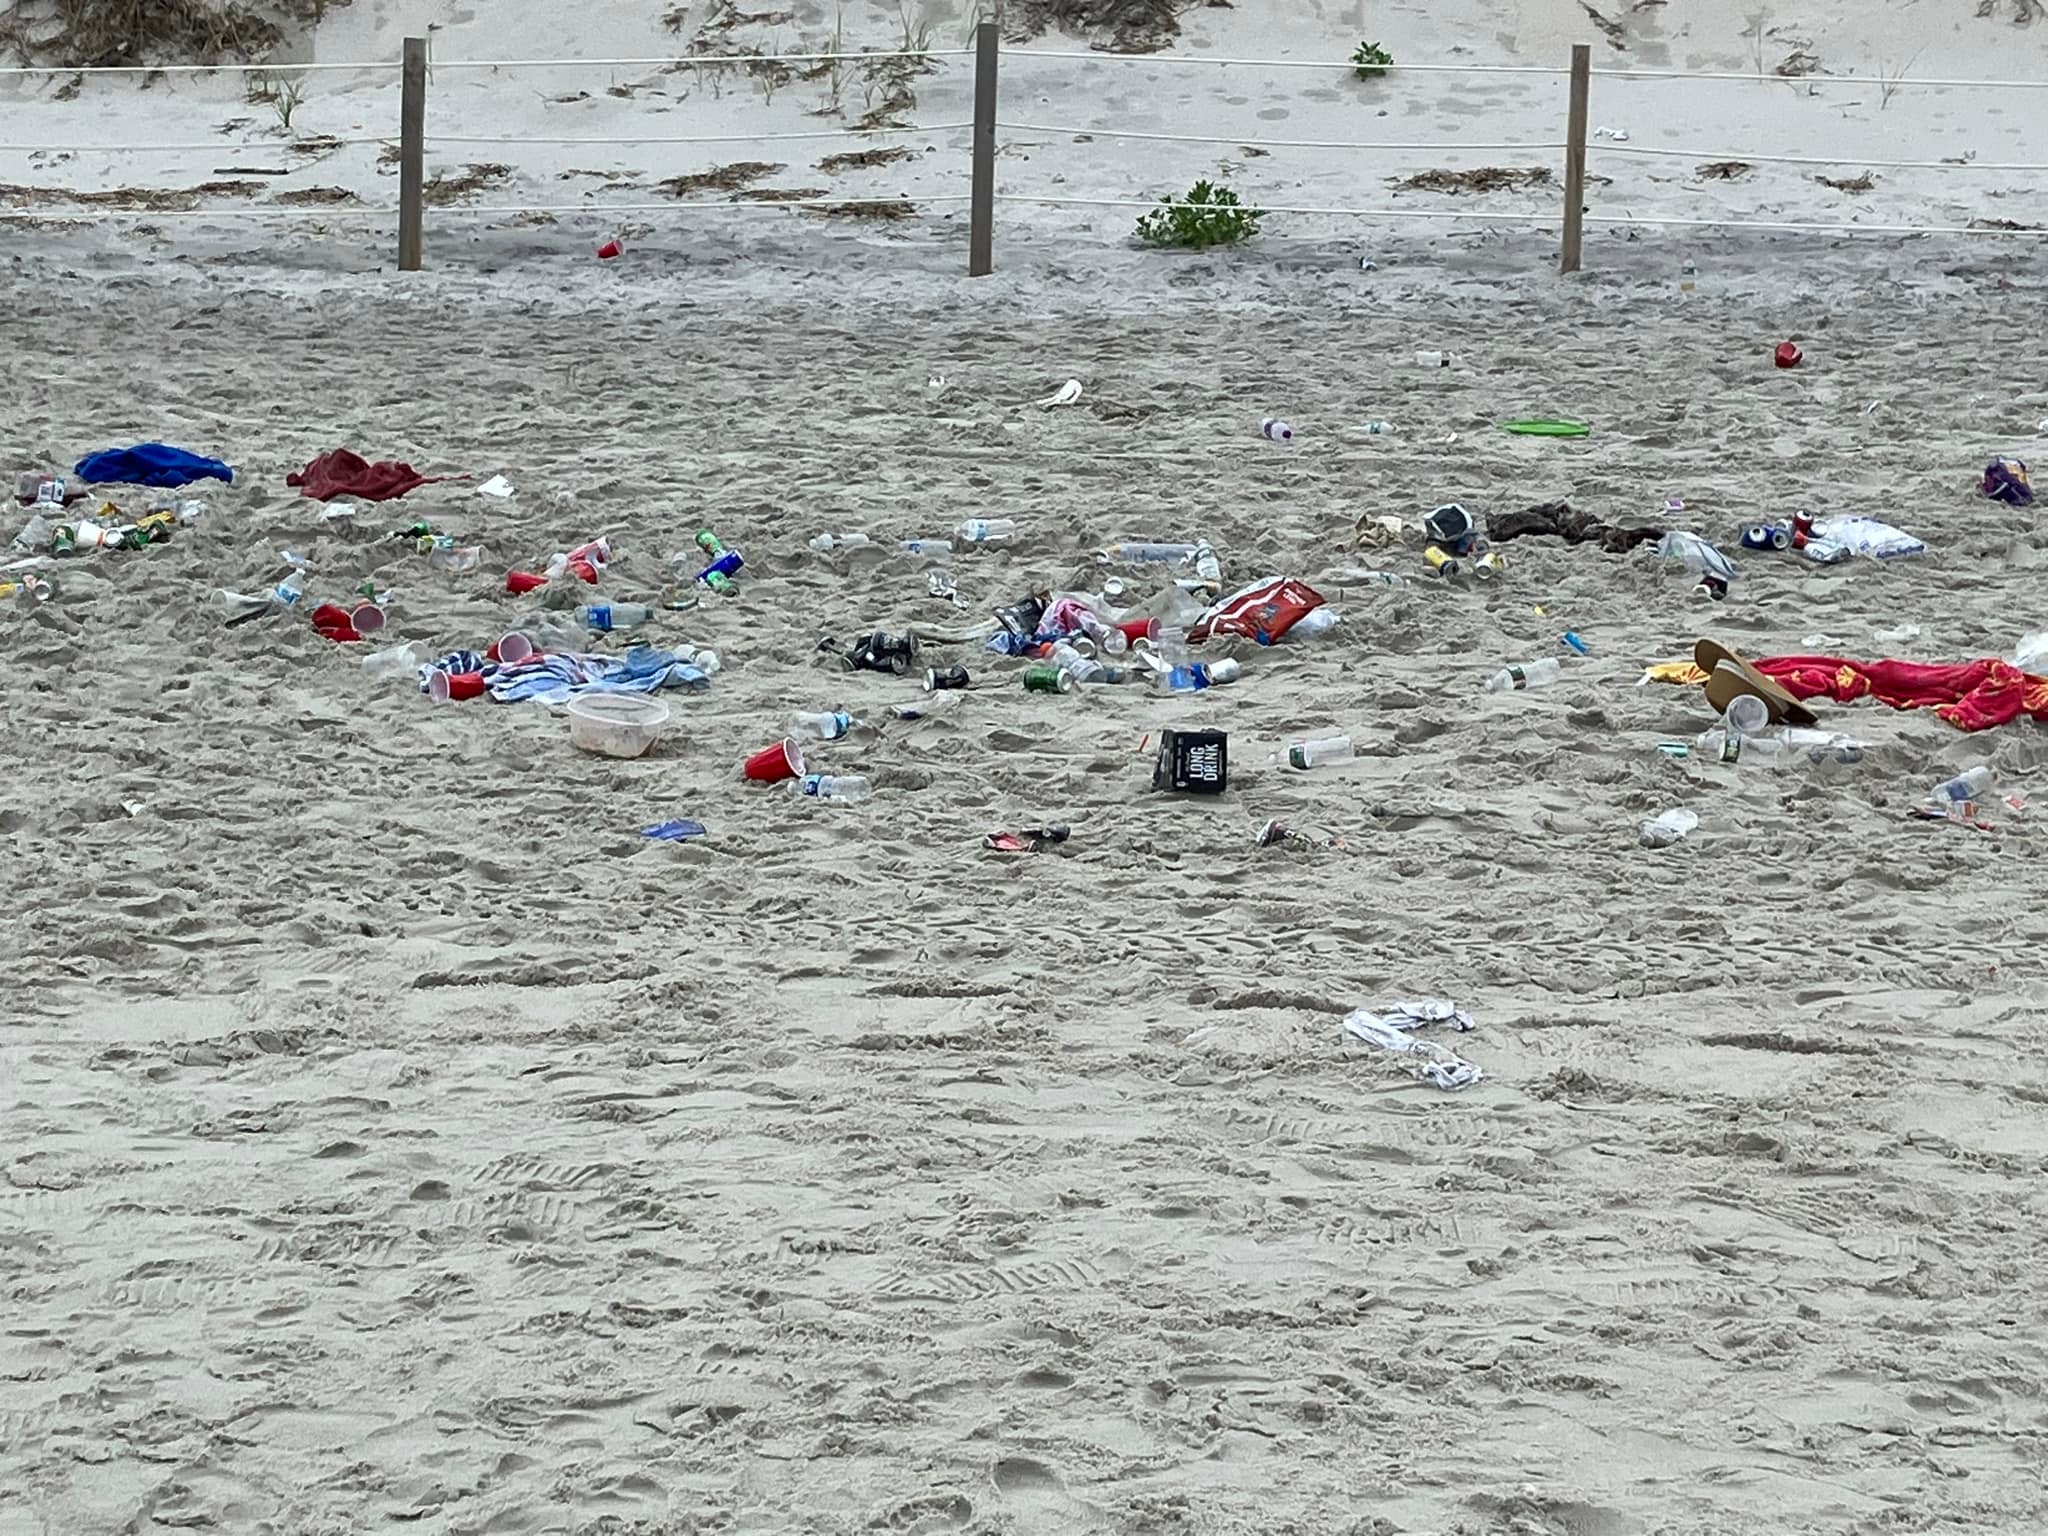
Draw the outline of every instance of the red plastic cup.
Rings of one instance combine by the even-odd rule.
[[[508,592],[519,594],[528,593],[546,585],[548,580],[547,576],[515,570],[507,573],[505,585]]]
[[[1123,633],[1128,644],[1140,640],[1156,639],[1160,623],[1155,617],[1121,622],[1114,626]]]
[[[805,772],[800,748],[794,739],[786,739],[778,743],[764,748],[747,758],[743,766],[743,775],[748,780],[767,783],[783,782],[800,776]]]
[[[372,635],[382,630],[386,623],[386,616],[383,610],[374,603],[364,602],[355,605],[348,614],[354,633],[359,636]]]
[[[586,583],[594,585],[598,579],[597,569],[588,559],[572,556],[567,562],[565,569]]]
[[[1780,369],[1789,369],[1797,366],[1802,360],[1803,354],[1797,345],[1788,340],[1777,345],[1774,354],[1775,365]]]
[[[315,608],[309,617],[313,627],[324,636],[338,643],[344,643],[356,640],[358,635],[348,611],[330,603],[324,603]]]
[[[492,645],[487,653],[490,659],[506,665],[516,665],[532,657],[535,653],[535,648],[531,640],[522,632],[514,631],[504,635]]]
[[[428,692],[436,703],[466,700],[481,696],[486,690],[486,680],[482,672],[451,674],[436,670],[428,675]]]
[[[603,260],[614,259],[622,254],[623,246],[621,239],[617,236],[613,236],[597,248],[597,256]]]

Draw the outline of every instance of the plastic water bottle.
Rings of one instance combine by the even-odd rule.
[[[1363,430],[1366,435],[1390,435],[1396,430],[1390,422],[1380,419],[1369,420],[1364,425]]]
[[[1175,692],[1192,692],[1235,681],[1241,674],[1241,667],[1235,660],[1224,659],[1213,663],[1193,663],[1172,668],[1164,677],[1166,687]]]
[[[428,563],[431,569],[458,574],[467,574],[478,569],[482,561],[483,551],[480,546],[455,546],[452,541],[445,543],[437,542],[428,555]]]
[[[52,542],[53,528],[48,519],[42,512],[38,511],[12,540],[11,548],[18,553],[36,553],[48,547]]]
[[[1486,691],[1501,692],[1522,690],[1547,686],[1558,681],[1562,674],[1561,661],[1554,657],[1547,657],[1505,667],[1488,678],[1485,685]]]
[[[1314,638],[1328,632],[1341,622],[1341,616],[1337,610],[1325,605],[1312,610],[1291,626],[1283,637],[1283,641]]]
[[[636,628],[647,623],[653,616],[653,610],[649,605],[633,603],[582,604],[574,611],[589,629],[604,632]]]
[[[798,793],[804,797],[830,799],[854,802],[866,800],[872,797],[873,789],[869,778],[859,775],[806,774],[796,781]]]
[[[849,549],[868,545],[872,542],[866,534],[855,532],[835,535],[827,533],[818,535],[809,540],[809,548],[819,553],[830,553],[837,549]]]
[[[1273,441],[1292,441],[1295,431],[1288,423],[1276,418],[1269,417],[1262,420],[1260,430],[1262,436]]]
[[[849,712],[799,712],[794,717],[790,734],[813,736],[823,740],[837,740],[847,735],[855,722]]]
[[[1418,350],[1415,355],[1417,367],[1426,368],[1440,368],[1449,366],[1452,359],[1451,354],[1442,351]]]
[[[1992,792],[1996,785],[1995,771],[1990,764],[1979,764],[1935,787],[1928,796],[1929,802],[1941,807],[1979,801]]]
[[[1326,737],[1309,739],[1291,744],[1287,750],[1287,760],[1290,766],[1299,770],[1306,770],[1327,763],[1349,759],[1353,754],[1353,740],[1347,735],[1340,734]]]
[[[948,558],[953,552],[954,547],[951,541],[943,539],[917,538],[903,541],[901,546],[905,551],[918,556],[932,558]]]
[[[978,543],[1003,540],[1013,537],[1016,531],[1015,520],[998,518],[994,519],[967,519],[956,525],[954,532],[961,541],[968,543]]]
[[[1173,543],[1126,542],[1103,551],[1103,558],[1128,563],[1177,563],[1192,560],[1199,548],[1197,544]]]
[[[1221,591],[1221,571],[1220,562],[1212,546],[1206,541],[1199,541],[1190,559],[1200,583],[1212,596]]]

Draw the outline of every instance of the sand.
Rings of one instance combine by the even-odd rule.
[[[1984,758],[2024,792],[2048,759],[2030,726],[1979,736],[1868,705],[1829,712],[1872,748],[1853,772],[1704,775],[1653,750],[1710,723],[1696,695],[1635,680],[1706,628],[1745,648],[1964,658],[2010,645],[2044,556],[2031,520],[1971,499],[1972,472],[2048,409],[1986,373],[1981,338],[2024,328],[2039,288],[1840,308],[1443,272],[1421,248],[1371,277],[1187,262],[1169,290],[901,274],[895,254],[822,287],[788,266],[546,291],[519,277],[389,283],[182,271],[14,281],[6,300],[41,346],[16,359],[9,464],[155,433],[231,455],[242,478],[166,548],[65,566],[58,602],[7,613],[7,952],[0,1529],[1310,1531],[1625,1533],[2029,1529],[2037,1523],[2033,1212],[2043,1151],[2034,817],[2000,810],[1995,836],[1903,818],[1927,783]],[[1482,513],[1563,494],[1622,517],[1682,494],[1701,529],[1804,502],[1887,511],[1934,546],[1919,562],[1826,570],[1755,556],[1730,604],[1710,610],[1649,560],[1520,542],[1497,590],[1429,586],[1338,591],[1344,623],[1320,641],[1245,653],[1242,682],[1171,703],[1133,687],[1042,698],[963,648],[990,686],[898,723],[916,688],[814,659],[820,636],[947,616],[908,555],[815,556],[815,532],[934,535],[967,512],[1015,516],[1024,536],[951,563],[974,610],[1086,573],[1112,538],[1210,535],[1233,576],[1343,568],[1354,518],[1459,497]],[[485,641],[528,609],[496,577],[598,530],[618,540],[613,596],[647,593],[700,521],[748,554],[742,595],[659,625],[727,658],[653,759],[592,760],[537,706],[432,705],[293,622],[219,629],[202,599],[272,575],[278,546],[309,555],[316,595],[392,583],[394,633],[441,646]],[[484,574],[442,578],[390,542],[329,532],[284,472],[335,443],[518,482],[510,504],[435,485],[362,522],[431,518],[490,547]],[[1419,992],[1464,1002],[1485,1083],[1448,1096],[1339,1034],[1349,1008]],[[794,708],[837,705],[869,725],[814,759],[876,780],[868,805],[800,803],[734,775]],[[1140,741],[1184,724],[1231,732],[1233,789],[1215,802],[1154,795]],[[1558,688],[1502,699],[1478,685],[1502,661],[1554,653],[1567,626],[1594,648]],[[1359,739],[1355,762],[1299,775],[1266,760],[1287,739],[1336,728]],[[985,831],[1053,820],[1075,829],[1061,852],[1008,863],[978,849]],[[1491,421],[1544,410],[1595,422],[1584,443],[1512,441]],[[1636,822],[1674,804],[1702,818],[1679,848],[1643,850]],[[1268,816],[1328,829],[1342,849],[1254,849]],[[710,824],[702,844],[651,845],[636,829],[675,814]],[[1024,406],[1073,374],[1089,393],[1063,412]],[[1780,333],[1807,346],[1801,371],[1768,367]],[[1454,367],[1416,371],[1415,342],[1451,345]],[[1290,447],[1255,436],[1275,410],[1298,426]]]
[[[166,547],[65,562],[48,606],[0,605],[0,841],[14,887],[0,920],[0,1535],[110,1531],[1427,1533],[1431,1536],[1755,1536],[2040,1530],[2041,1005],[2043,736],[2026,723],[1977,736],[1868,703],[1825,712],[1868,747],[1853,768],[1707,771],[1656,752],[1712,723],[1695,691],[1636,683],[1706,632],[1747,651],[1947,660],[2001,654],[2034,628],[2048,548],[2033,519],[1971,494],[1992,455],[2048,460],[2048,394],[2032,362],[2045,284],[2023,242],[1675,236],[1589,226],[1589,272],[1558,279],[1551,231],[1289,223],[1245,251],[1165,258],[1126,248],[1127,217],[1009,209],[996,278],[966,281],[960,221],[644,220],[618,263],[590,255],[606,215],[430,224],[430,271],[400,282],[383,225],[308,213],[278,229],[204,220],[0,230],[10,357],[0,470],[158,437],[229,458],[239,478]],[[644,761],[592,759],[539,706],[431,703],[290,619],[222,629],[207,594],[272,581],[302,552],[313,598],[390,586],[393,639],[478,647],[533,613],[501,575],[602,531],[620,551],[604,594],[649,597],[700,525],[746,553],[739,595],[659,620],[656,639],[717,647],[726,666]],[[946,564],[970,614],[1103,574],[1092,552],[1119,539],[1213,538],[1229,578],[1300,575],[1343,613],[1328,636],[1237,655],[1243,679],[1186,700],[1131,686],[1028,696],[1013,665],[948,647],[986,686],[928,702],[911,682],[835,669],[819,640],[960,617],[891,544],[970,516],[1014,517],[1022,535]],[[1729,603],[1708,606],[1652,559],[1520,541],[1494,588],[1429,582],[1417,554],[1354,551],[1355,521],[1460,500],[1482,516],[1562,497],[1622,521],[1684,499],[1682,525],[1714,535],[1801,507],[1880,514],[1928,540],[1924,559],[1828,568],[1751,555]],[[1449,1095],[1341,1033],[1350,1009],[1418,994],[1458,1000],[1485,1082]],[[2022,112],[1900,96],[1839,130],[1892,153],[2023,158]],[[439,14],[468,56],[565,46],[536,16],[360,5],[333,12],[314,56],[370,57]],[[797,710],[835,707],[865,722],[812,763],[874,779],[867,804],[804,803],[735,773]],[[341,526],[284,486],[285,473],[337,445],[460,475]],[[802,123],[800,104],[547,103],[498,81],[457,99],[542,134],[571,109],[602,124]],[[4,132],[160,132],[166,99],[209,115],[230,89],[196,82],[9,106]],[[1186,47],[1328,49],[1364,24],[1244,7],[1188,13]],[[1146,740],[1190,725],[1231,733],[1232,789],[1214,801],[1154,794]],[[2028,68],[2040,35],[1950,7],[1921,72]],[[1545,60],[1591,25],[1550,6],[1507,24],[1458,7],[1444,47]],[[2015,796],[1989,835],[1906,817],[1929,784],[1985,760]],[[1660,65],[1738,66],[1751,46],[1724,8],[1665,19]],[[1091,196],[1166,190],[1187,165],[1185,161],[1014,163]],[[421,516],[488,548],[480,573],[445,577],[381,534]],[[1503,698],[1480,687],[1501,664],[1562,653],[1567,628],[1592,645],[1557,687]],[[307,122],[336,133],[396,115],[383,86],[321,87]],[[1378,196],[1340,161],[1275,151],[1276,189]],[[1871,216],[1967,216],[1971,194],[1883,180]],[[950,140],[859,183],[891,196],[957,180]],[[1888,40],[1881,21],[1814,14],[1824,49],[1864,70]],[[1060,821],[1072,840],[1023,861],[984,852],[986,832]],[[1772,85],[1769,131],[1794,146],[1820,131],[1813,97]],[[655,24],[592,6],[587,51],[657,45]],[[1304,774],[1275,761],[1287,741],[1335,730],[1358,757]],[[1638,189],[1653,213],[1756,192],[1681,179]],[[1585,441],[1513,440],[1494,423],[1531,414],[1588,420]],[[295,177],[389,195],[368,151]],[[1637,823],[1679,805],[1701,821],[1676,848],[1642,848]],[[36,173],[78,192],[135,178],[82,156]],[[604,153],[648,180],[739,156]],[[1275,78],[1236,111],[1281,99],[1320,135],[1305,81]],[[505,197],[552,195],[553,161],[525,158]],[[1762,206],[1812,212],[1819,193],[1787,170]],[[1320,833],[1306,848],[1254,847],[1271,817]],[[637,830],[678,815],[711,833],[677,848]],[[1429,121],[1464,101],[1431,78],[1413,87]],[[819,556],[807,540],[854,529],[878,547]],[[1376,563],[1412,578],[1390,590],[1340,575]],[[1237,85],[1188,86],[1218,122]],[[1102,95],[1090,62],[1047,89]],[[2038,178],[2000,210],[2039,218]],[[1078,406],[1032,407],[1073,376]]]

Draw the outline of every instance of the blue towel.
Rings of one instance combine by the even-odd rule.
[[[634,645],[623,658],[598,654],[548,653],[511,665],[494,664],[474,651],[455,651],[422,669],[421,691],[427,691],[426,674],[435,670],[452,673],[479,671],[486,676],[489,695],[498,702],[540,701],[555,705],[583,693],[650,693],[670,687],[703,692],[709,688],[709,673],[671,652]]]
[[[81,459],[73,471],[84,481],[132,484],[159,488],[179,487],[198,479],[211,478],[232,483],[234,471],[225,463],[160,443],[143,443],[129,449],[104,450]]]

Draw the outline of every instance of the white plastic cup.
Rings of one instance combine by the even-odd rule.
[[[1723,715],[1729,730],[1741,735],[1752,735],[1764,729],[1768,725],[1769,709],[1764,699],[1752,694],[1738,694],[1730,699]]]

